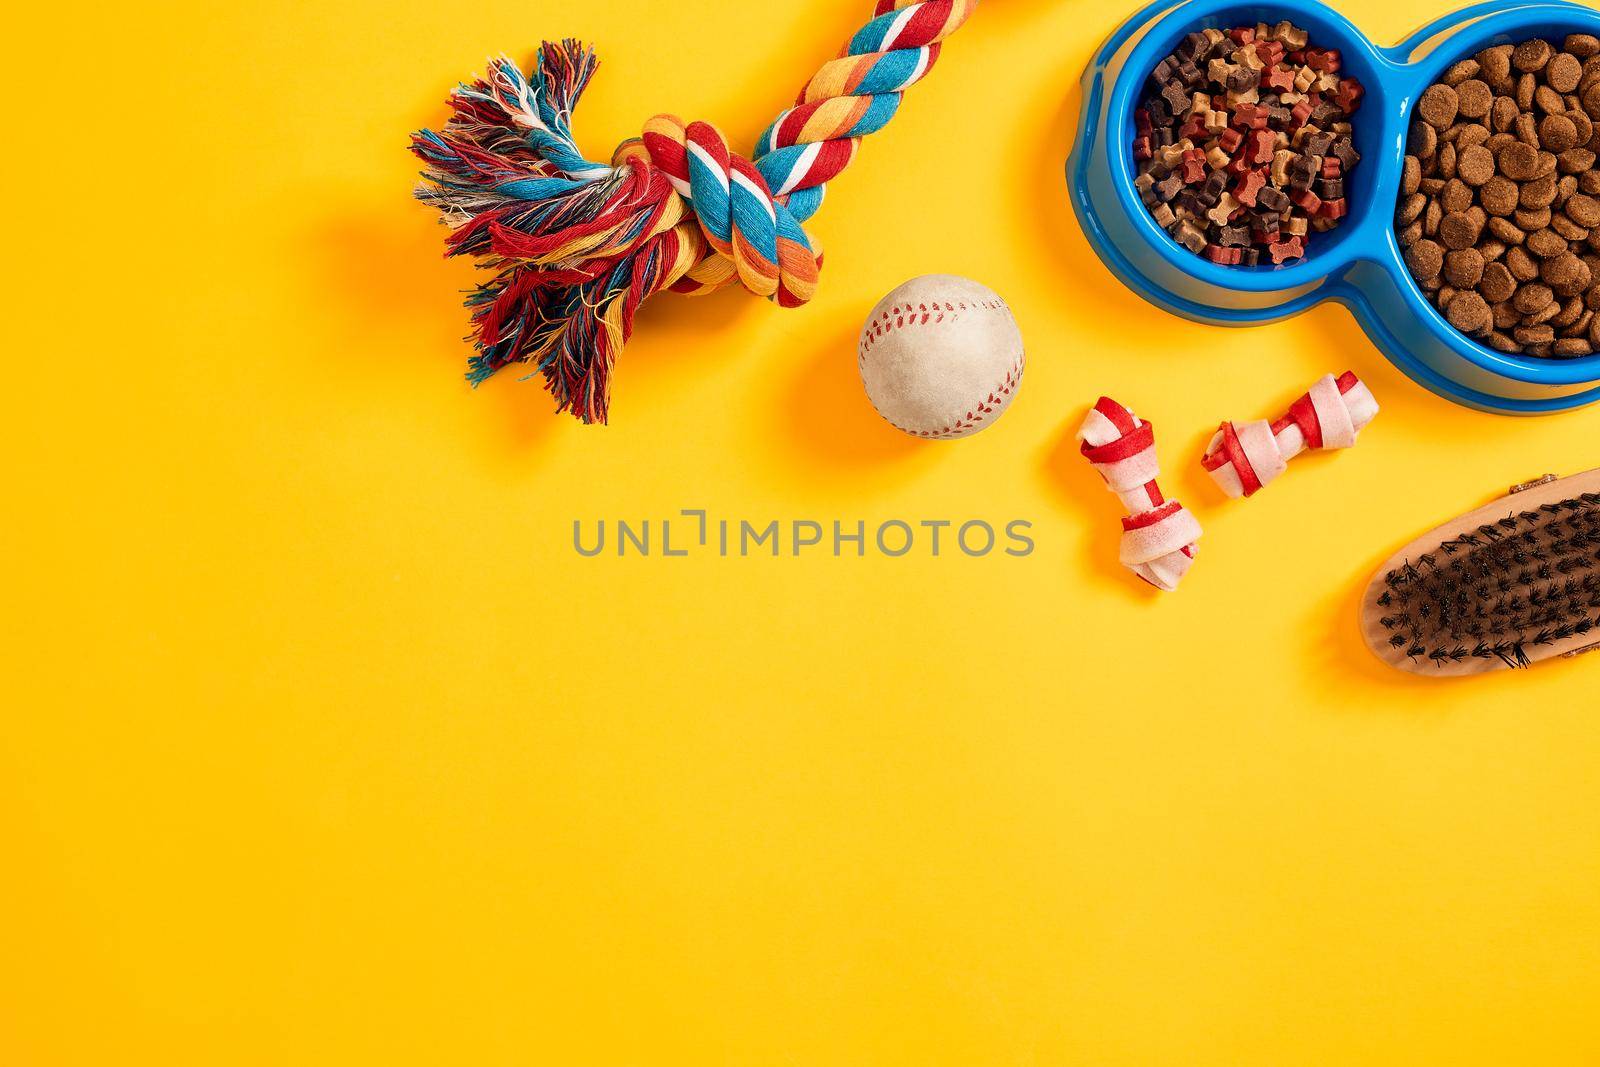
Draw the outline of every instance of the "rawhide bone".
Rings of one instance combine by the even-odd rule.
[[[1157,484],[1159,465],[1154,448],[1153,426],[1116,401],[1102,396],[1088,413],[1077,435],[1082,453],[1121,501],[1128,516],[1122,520],[1123,532],[1119,553],[1120,561],[1142,579],[1163,591],[1173,591],[1192,564],[1202,529],[1191,513],[1176,500],[1166,501]]]
[[[1224,421],[1208,445],[1201,464],[1229,497],[1249,497],[1283,473],[1289,460],[1307,449],[1349,448],[1355,444],[1359,433],[1380,410],[1370,391],[1353,372],[1345,372],[1338,378],[1327,374],[1290,405],[1288,412],[1274,422],[1262,420],[1240,424]]]

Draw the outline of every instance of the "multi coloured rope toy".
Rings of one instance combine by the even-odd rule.
[[[411,148],[426,164],[417,198],[437,208],[451,229],[446,255],[472,255],[497,276],[468,295],[477,347],[467,376],[475,385],[510,363],[533,363],[561,409],[587,422],[607,420],[612,366],[632,331],[638,305],[660,289],[702,295],[733,281],[788,308],[806,302],[815,292],[822,255],[801,224],[821,206],[825,185],[851,162],[861,138],[882,128],[895,115],[903,90],[922,78],[937,60],[942,41],[966,21],[979,0],[876,0],[873,18],[807,83],[794,105],[765,130],[751,159],[734,154],[715,126],[659,114],[645,123],[641,136],[621,143],[608,166],[583,158],[570,133],[571,112],[597,65],[593,52],[575,41],[544,44],[529,75],[505,57],[492,63],[484,79],[458,87],[449,100],[453,115],[441,130],[414,133]]]

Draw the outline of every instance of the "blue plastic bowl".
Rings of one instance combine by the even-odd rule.
[[[1428,301],[1404,266],[1393,224],[1406,138],[1415,99],[1452,63],[1490,46],[1542,36],[1557,43],[1570,32],[1600,34],[1600,12],[1563,1],[1511,6],[1490,2],[1470,6],[1428,24],[1391,49],[1377,47],[1337,11],[1313,0],[1286,0],[1268,5],[1209,0],[1157,0],[1128,19],[1098,50],[1084,73],[1082,127],[1066,167],[1072,202],[1090,242],[1115,275],[1146,300],[1183,317],[1216,325],[1245,326],[1283,319],[1328,299],[1347,306],[1379,349],[1412,379],[1440,395],[1473,408],[1507,414],[1539,414],[1574,408],[1600,399],[1600,354],[1571,360],[1529,359],[1495,352],[1456,331]],[[1355,144],[1363,159],[1346,180],[1351,212],[1335,230],[1312,234],[1306,259],[1281,266],[1229,267],[1213,264],[1181,247],[1153,221],[1134,190],[1133,117],[1150,71],[1191,30],[1278,22],[1285,18],[1307,30],[1315,47],[1339,49],[1345,70],[1362,81],[1366,94],[1353,120]]]

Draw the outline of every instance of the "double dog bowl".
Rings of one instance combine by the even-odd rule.
[[[1338,12],[1314,0],[1284,0],[1267,5],[1210,0],[1156,1],[1129,18],[1098,50],[1084,73],[1082,124],[1067,165],[1071,199],[1091,245],[1120,280],[1151,303],[1194,321],[1240,327],[1283,319],[1329,299],[1348,307],[1376,346],[1409,377],[1444,397],[1474,408],[1508,414],[1537,414],[1565,410],[1600,400],[1600,354],[1569,360],[1534,359],[1495,352],[1453,329],[1427,299],[1405,268],[1393,223],[1407,135],[1416,99],[1450,65],[1487,47],[1541,37],[1558,45],[1568,33],[1600,34],[1600,12],[1570,3],[1476,4],[1429,23],[1392,48],[1379,48]],[[1361,81],[1366,94],[1352,121],[1361,163],[1345,178],[1350,213],[1335,230],[1314,234],[1305,259],[1281,266],[1229,267],[1215,265],[1179,246],[1149,215],[1134,188],[1133,115],[1144,94],[1149,73],[1192,30],[1278,22],[1286,19],[1308,31],[1314,47],[1339,50],[1345,72]]]

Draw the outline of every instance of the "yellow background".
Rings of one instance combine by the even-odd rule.
[[[1335,307],[1270,327],[1232,333],[1176,321],[1127,294],[1086,250],[1062,190],[1079,70],[1125,5],[989,0],[831,192],[813,227],[829,254],[818,299],[787,312],[740,293],[651,304],[620,363],[610,428],[551,417],[544,392],[507,374],[474,393],[462,383],[465,265],[440,260],[441,229],[411,200],[407,131],[442,119],[445,92],[491,53],[570,33],[597,43],[604,65],[576,117],[579,142],[600,156],[656,109],[713,119],[744,146],[863,18],[867,0],[360,3],[33,6],[11,25],[5,335],[4,726],[0,750],[0,1062],[21,1066],[125,1064],[972,1065],[1592,1064],[1600,1061],[1600,658],[1451,684],[1388,673],[1359,646],[1354,601],[1376,563],[1416,533],[1530,475],[1596,466],[1600,409],[1523,422],[1465,411],[1411,386]],[[976,276],[1013,303],[1030,351],[1020,397],[996,428],[955,445],[912,443],[877,421],[855,380],[853,334],[871,304],[898,281],[935,270]],[[737,519],[1032,519],[1038,549],[1028,558],[579,559],[570,546],[572,520],[663,518],[686,506]],[[1114,564],[1117,510],[1069,441],[1084,406],[1105,391],[1154,420],[1169,488],[1206,524],[1201,560],[1177,595],[1149,595]],[[1309,457],[1254,501],[1220,502],[1195,461],[1217,420],[1275,414],[1319,374],[1351,367],[1369,379],[1384,411],[1353,452]],[[1343,8],[1379,40],[1392,41],[1444,5],[1354,0]]]

